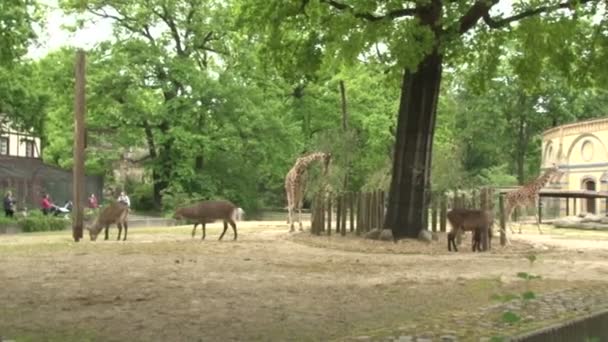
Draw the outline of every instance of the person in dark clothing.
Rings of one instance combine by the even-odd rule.
[[[6,217],[12,217],[14,216],[15,208],[15,201],[12,196],[12,192],[11,191],[7,191],[3,201],[3,205]]]

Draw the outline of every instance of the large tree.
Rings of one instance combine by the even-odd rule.
[[[351,61],[376,48],[377,43],[383,44],[377,50],[380,59],[392,70],[401,70],[401,90],[397,120],[396,138],[388,207],[384,227],[393,230],[394,238],[415,237],[427,224],[426,211],[429,199],[431,160],[436,112],[444,65],[481,49],[488,49],[491,56],[495,46],[486,43],[495,35],[502,37],[516,22],[534,17],[540,21],[536,28],[540,40],[543,27],[564,21],[592,16],[602,2],[598,0],[554,0],[517,2],[512,7],[512,13],[507,16],[491,13],[500,0],[455,1],[441,0],[398,1],[370,0],[351,1],[337,0],[262,0],[256,1],[246,0],[239,8],[243,16],[257,23],[256,33],[265,32],[270,52],[280,50],[276,55],[283,65],[294,59],[289,55],[304,56],[304,67],[323,56],[328,60],[343,59]]]

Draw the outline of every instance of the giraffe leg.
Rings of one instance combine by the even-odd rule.
[[[514,231],[513,226],[514,222],[511,219],[512,214],[515,208],[511,209],[509,209],[505,212],[507,212],[506,216],[506,220],[507,224],[505,225],[509,226],[509,230],[510,229],[512,234],[515,234],[515,229]]]
[[[540,234],[542,235],[543,234],[542,230],[540,226],[540,219],[538,215],[538,211],[535,210],[535,217],[537,226],[539,233]]]
[[[290,232],[293,232],[294,230],[293,213],[293,207],[290,205],[288,209],[288,219],[290,226]]]
[[[299,229],[301,231],[303,231],[302,220],[302,208],[301,204],[298,208],[298,213]]]

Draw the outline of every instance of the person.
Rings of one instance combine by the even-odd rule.
[[[47,215],[52,211],[53,205],[48,194],[45,194],[43,198],[41,203],[42,211],[44,215]]]
[[[15,201],[12,196],[12,192],[11,191],[7,191],[4,198],[3,205],[5,212],[5,216],[8,217],[14,217],[15,207]]]
[[[93,209],[97,209],[98,207],[98,202],[96,196],[93,194],[91,194],[88,200],[89,208]]]
[[[123,190],[120,194],[119,198],[118,196],[118,201],[119,203],[123,203],[127,205],[127,207],[130,207],[130,200],[128,196],[126,195],[124,191]]]

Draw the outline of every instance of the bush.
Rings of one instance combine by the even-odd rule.
[[[52,217],[26,217],[18,221],[21,228],[23,232],[32,232],[53,231],[57,231],[66,229],[70,221],[64,218]]]
[[[4,216],[0,216],[0,226],[13,224],[17,222],[16,219],[17,218],[11,218]]]

